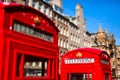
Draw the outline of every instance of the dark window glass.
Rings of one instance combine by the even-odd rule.
[[[34,28],[31,27],[24,24],[20,23],[16,21],[14,21],[13,27],[14,31],[20,32],[21,33],[26,34],[30,36],[31,36],[45,40],[51,42],[53,42],[53,36],[50,34],[46,32],[44,32],[38,29]]]

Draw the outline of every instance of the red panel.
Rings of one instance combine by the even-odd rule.
[[[43,14],[36,10],[30,7],[24,6],[23,5],[11,4],[0,3],[0,16],[3,16],[1,17],[0,18],[0,33],[1,37],[0,38],[1,39],[0,46],[1,44],[0,50],[1,54],[0,55],[0,64],[3,64],[1,65],[0,66],[0,80],[50,80],[55,79],[53,80],[58,80],[58,57],[59,53],[58,40],[58,30],[53,22],[47,17]],[[25,74],[25,62],[27,62],[28,61],[40,61],[44,64],[42,64],[42,77],[26,77]],[[16,25],[23,25],[19,27],[21,28],[23,26],[27,29],[25,26],[27,25],[29,28],[29,30],[33,30],[39,32],[41,31],[41,34],[45,35],[43,36],[48,36],[48,37],[44,39],[44,37],[41,38],[34,36],[33,37],[30,33],[29,35],[20,31],[17,31],[13,29],[16,28],[12,26],[14,26],[14,21],[19,21],[17,22],[21,23]],[[52,35],[52,37],[53,41],[45,40],[45,39],[49,38],[49,34],[50,36],[51,34],[50,39]],[[47,63],[47,68],[45,72],[45,70],[45,60]],[[37,20],[38,23],[36,23],[36,18]],[[46,73],[46,77],[45,75],[44,73]]]
[[[82,78],[87,78],[87,80],[89,80],[91,77],[92,75],[92,80],[105,80],[105,78],[109,78],[109,80],[112,80],[111,75],[110,60],[109,56],[108,55],[105,51],[100,50],[91,48],[81,48],[79,49],[78,49],[68,52],[62,56],[61,69],[61,80],[72,80],[72,78],[71,79],[67,79],[67,74],[72,75],[70,74],[74,74],[74,76],[72,77],[80,78],[79,76],[80,76],[81,74],[81,79],[82,80]],[[84,76],[87,75],[88,75],[88,77]],[[78,73],[79,75],[78,77]]]

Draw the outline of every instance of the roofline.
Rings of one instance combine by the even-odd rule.
[[[75,51],[80,51],[91,52],[97,55],[102,55],[100,54],[105,53],[110,57],[107,53],[106,51],[101,50],[97,48],[80,48],[70,51],[67,52],[67,53],[62,56],[66,56],[64,55],[71,53]],[[97,50],[97,54],[96,52]]]

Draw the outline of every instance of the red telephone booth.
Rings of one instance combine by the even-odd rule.
[[[87,48],[82,48],[78,49],[68,52],[64,55],[62,56],[61,67],[61,80],[112,80],[111,75],[110,60],[110,58],[108,54],[104,51],[98,50],[99,49]]]
[[[0,80],[58,80],[58,55],[59,51],[58,42],[58,29],[56,28],[54,23],[47,17],[40,12],[30,7],[16,4],[2,3],[0,3]]]

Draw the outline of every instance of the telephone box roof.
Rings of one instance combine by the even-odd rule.
[[[0,8],[2,8],[6,11],[4,12],[12,12],[21,11],[26,12],[30,12],[43,17],[47,19],[50,23],[55,25],[55,23],[49,18],[45,15],[39,11],[29,6],[19,4],[13,3],[0,2]],[[55,28],[57,32],[59,32],[58,28],[55,26],[53,27]]]
[[[103,53],[107,54],[109,56],[106,51],[101,50],[96,48],[78,48],[80,49],[76,49],[68,52],[62,55],[62,57],[67,57],[65,56],[71,55],[71,53],[84,52],[86,52],[94,54],[99,56],[100,55]]]

